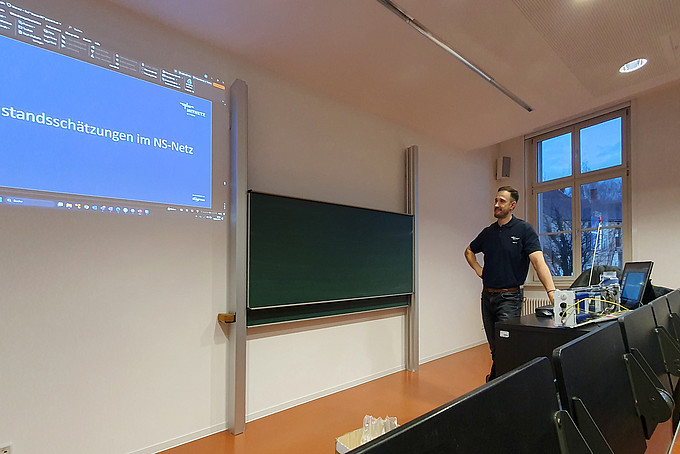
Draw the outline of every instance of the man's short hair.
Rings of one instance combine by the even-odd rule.
[[[498,188],[497,192],[505,191],[509,192],[511,197],[515,202],[519,202],[519,193],[516,189],[511,186],[503,186],[499,188]]]

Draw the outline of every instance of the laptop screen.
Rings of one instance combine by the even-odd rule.
[[[621,281],[621,304],[630,309],[640,305],[645,288],[649,280],[653,263],[650,260],[645,262],[627,262],[624,266]]]

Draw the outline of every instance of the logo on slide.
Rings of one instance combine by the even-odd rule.
[[[192,105],[188,103],[184,102],[180,102],[180,103],[185,110],[187,115],[193,117],[206,117],[206,113],[198,110]]]

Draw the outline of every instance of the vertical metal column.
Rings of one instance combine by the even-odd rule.
[[[407,340],[406,363],[407,370],[415,372],[419,367],[419,315],[418,292],[418,146],[414,145],[406,149],[406,213],[414,216],[414,224],[413,247],[414,254],[413,273],[413,283],[414,287],[409,306],[407,310],[406,321]]]
[[[227,366],[227,424],[231,433],[235,435],[245,432],[246,400],[246,307],[247,285],[247,168],[248,146],[248,87],[244,81],[237,80],[231,85],[229,96],[230,120],[230,212],[230,230],[228,247],[229,267],[228,284],[229,288],[227,305],[228,311],[236,314],[235,323],[230,325],[228,333]]]

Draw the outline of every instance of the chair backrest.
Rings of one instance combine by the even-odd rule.
[[[678,341],[677,335],[671,319],[671,314],[667,298],[666,296],[660,296],[654,300],[649,304],[652,308],[656,324],[659,329],[664,330],[666,334],[677,343]],[[678,377],[671,374],[668,374],[671,385],[671,390],[675,390],[678,382]],[[672,356],[667,360],[672,363]],[[666,336],[660,333],[659,336]]]
[[[553,353],[557,382],[562,404],[572,414],[576,413],[574,399],[581,399],[613,451],[618,454],[640,454],[646,451],[646,443],[643,428],[635,404],[624,358],[625,348],[621,331],[617,323],[608,323],[594,331],[586,334],[556,349]]]
[[[680,289],[677,289],[665,295],[667,299],[670,311],[674,313],[680,314]]]
[[[652,302],[648,305],[652,307],[656,325],[665,328],[671,335],[673,334],[672,327],[670,319],[670,310],[666,296],[661,296],[652,301]]]
[[[619,325],[622,331],[624,343],[626,351],[630,353],[633,348],[638,350],[645,359],[658,379],[664,387],[665,390],[672,394],[673,390],[671,386],[670,378],[666,370],[660,344],[657,335],[654,331],[657,325],[652,306],[646,305],[626,314],[618,319]]]
[[[391,431],[352,451],[352,454],[425,454],[485,452],[534,454],[538,452],[560,453],[560,447],[553,417],[559,409],[550,362],[546,357],[534,360],[504,375],[461,397]]]
[[[680,289],[677,289],[665,295],[670,312],[675,319],[680,318]],[[675,324],[671,324],[671,328],[668,332],[680,343],[680,331],[678,328],[677,323],[673,323]]]

